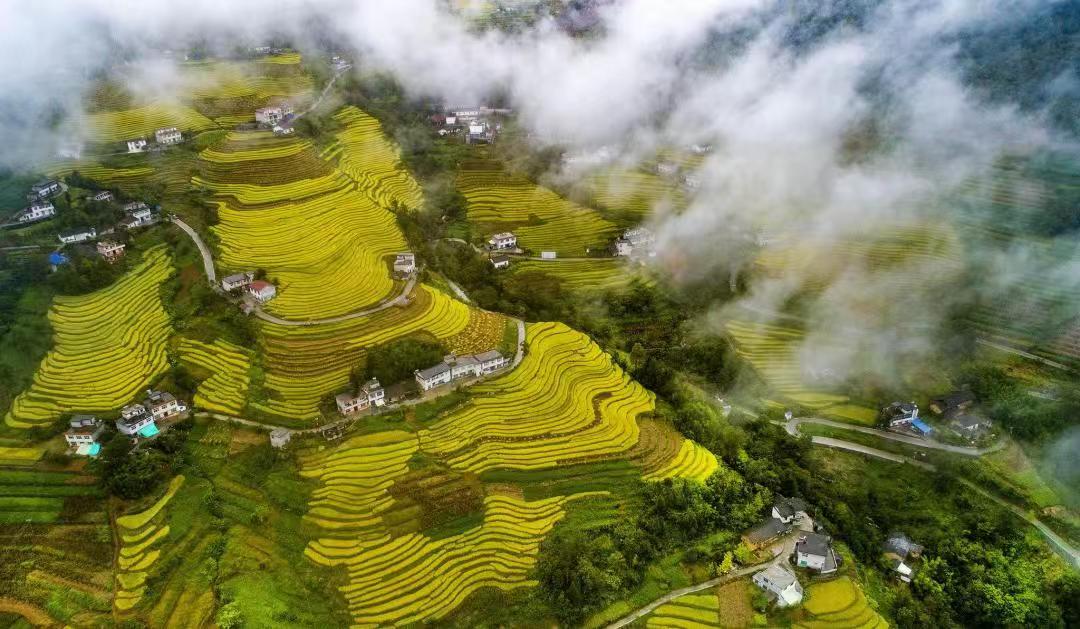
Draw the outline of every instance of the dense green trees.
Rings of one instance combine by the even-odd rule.
[[[406,338],[376,347],[367,353],[366,363],[362,369],[355,372],[353,376],[353,385],[356,390],[365,382],[376,377],[383,386],[387,386],[412,379],[414,370],[427,368],[440,362],[447,353],[446,347],[437,342],[415,338]]]

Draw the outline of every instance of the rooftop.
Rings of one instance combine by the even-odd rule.
[[[811,532],[807,532],[802,535],[797,543],[796,547],[798,551],[805,554],[824,557],[828,556],[831,540],[829,536]]]
[[[789,586],[797,580],[794,574],[783,566],[779,564],[774,564],[755,574],[755,576],[763,574],[768,580],[783,589]]]
[[[515,238],[514,234],[511,232],[501,232],[492,235],[491,239],[504,239]]]
[[[425,369],[416,371],[416,375],[424,380],[428,380],[451,370],[450,366],[444,362],[442,362]]]
[[[255,280],[250,283],[250,288],[257,291],[261,291],[274,286],[268,282],[261,280]]]
[[[503,358],[502,354],[496,350],[490,350],[475,355],[476,360],[480,362],[486,362]]]
[[[770,517],[746,534],[747,538],[753,543],[757,544],[774,538],[786,531],[789,527],[778,519]]]

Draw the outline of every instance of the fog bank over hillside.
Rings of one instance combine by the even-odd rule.
[[[651,223],[661,242],[656,263],[680,284],[725,283],[733,273],[747,273],[761,247],[784,256],[783,272],[754,278],[741,299],[719,307],[703,324],[719,330],[727,319],[753,317],[768,323],[810,284],[821,289],[799,305],[808,330],[801,354],[808,369],[843,379],[855,372],[898,383],[908,365],[932,357],[955,310],[979,299],[1010,295],[1031,269],[1055,277],[1062,285],[1080,288],[1075,266],[1047,266],[1022,245],[985,248],[951,230],[958,209],[946,196],[962,183],[983,175],[1001,155],[1051,149],[1076,152],[1048,127],[1048,112],[969,87],[957,56],[967,33],[993,30],[1061,3],[1031,0],[989,3],[972,0],[883,0],[838,8],[829,2],[791,4],[777,0],[694,0],[676,3],[630,0],[596,3],[596,33],[571,35],[552,18],[513,35],[471,27],[437,0],[258,2],[68,0],[1,5],[0,142],[5,147],[3,164],[20,164],[49,155],[64,133],[77,131],[79,99],[96,71],[113,67],[142,98],[168,100],[184,89],[160,51],[198,39],[223,50],[281,35],[300,47],[327,35],[352,44],[361,67],[388,70],[415,96],[437,96],[454,105],[478,105],[496,93],[505,96],[535,140],[586,153],[605,148],[612,161],[628,165],[654,159],[658,150],[710,145],[693,177],[700,182],[681,213],[662,206]],[[844,256],[855,246],[908,229],[941,239],[925,251],[873,266]],[[1066,71],[1046,78],[1049,90],[1065,90],[1077,77]],[[1057,237],[1075,249],[1071,234]]]

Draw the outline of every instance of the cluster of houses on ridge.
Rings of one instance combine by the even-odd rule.
[[[155,437],[160,432],[157,422],[171,418],[187,411],[187,406],[168,392],[148,390],[146,398],[141,402],[133,403],[121,409],[121,416],[115,422],[116,429],[122,435],[136,439],[147,439]],[[105,430],[105,423],[93,415],[78,414],[70,419],[68,429],[63,436],[74,454],[82,456],[97,456],[101,447],[101,438]]]
[[[452,354],[445,356],[441,362],[431,367],[421,370],[415,370],[414,376],[420,388],[424,391],[468,377],[477,377],[490,374],[508,365],[510,360],[495,349],[473,355],[465,355],[459,356]]]
[[[462,135],[466,144],[490,144],[494,142],[497,135],[502,129],[502,124],[497,117],[512,114],[512,109],[483,107],[454,109],[444,113],[434,114],[431,118],[432,123],[437,127],[439,136]]]
[[[651,231],[644,227],[637,227],[626,231],[612,243],[611,252],[614,256],[631,258],[642,257],[655,257],[655,237]],[[489,252],[489,260],[496,269],[502,269],[510,267],[510,257],[503,252],[515,253],[519,254],[523,252],[518,247],[518,238],[513,232],[501,232],[491,235],[487,242],[487,248]],[[557,260],[557,253],[553,251],[542,251],[539,256],[543,260]]]
[[[183,133],[176,127],[168,127],[157,129],[154,133],[154,143],[152,146],[147,139],[143,137],[131,139],[126,141],[127,149],[127,153],[141,153],[150,150],[160,149],[164,147],[181,143],[183,140]]]
[[[294,112],[294,108],[292,104],[286,101],[279,101],[255,110],[255,119],[257,124],[265,128],[270,128],[275,135],[280,136],[290,135],[295,132],[292,126]]]
[[[815,526],[808,514],[806,503],[800,499],[777,496],[768,515],[762,523],[744,534],[743,543],[755,550],[763,548],[798,529],[793,552],[788,561],[798,568],[806,569],[813,576],[827,576],[835,573],[842,564],[842,557],[833,549],[831,537],[815,530]],[[752,576],[753,583],[762,589],[779,608],[798,605],[803,599],[803,588],[791,567],[777,561]],[[882,549],[886,563],[900,581],[910,582],[914,571],[911,564],[920,558],[924,548],[913,542],[904,534],[897,532],[889,536]]]
[[[958,436],[973,443],[992,434],[993,423],[987,418],[969,411],[977,402],[973,393],[965,390],[958,390],[930,401],[929,408],[934,414],[946,421],[949,429]],[[893,402],[881,410],[881,423],[889,429],[900,432],[910,432],[923,436],[931,434],[935,429],[919,416],[919,408],[915,401],[909,402]]]

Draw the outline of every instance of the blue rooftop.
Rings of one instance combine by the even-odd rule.
[[[933,428],[925,423],[920,419],[917,418],[912,421],[912,425],[915,429],[924,434],[928,434],[932,432]]]
[[[63,264],[68,262],[68,258],[64,255],[58,251],[54,251],[48,255],[48,260],[50,264],[57,265]]]

